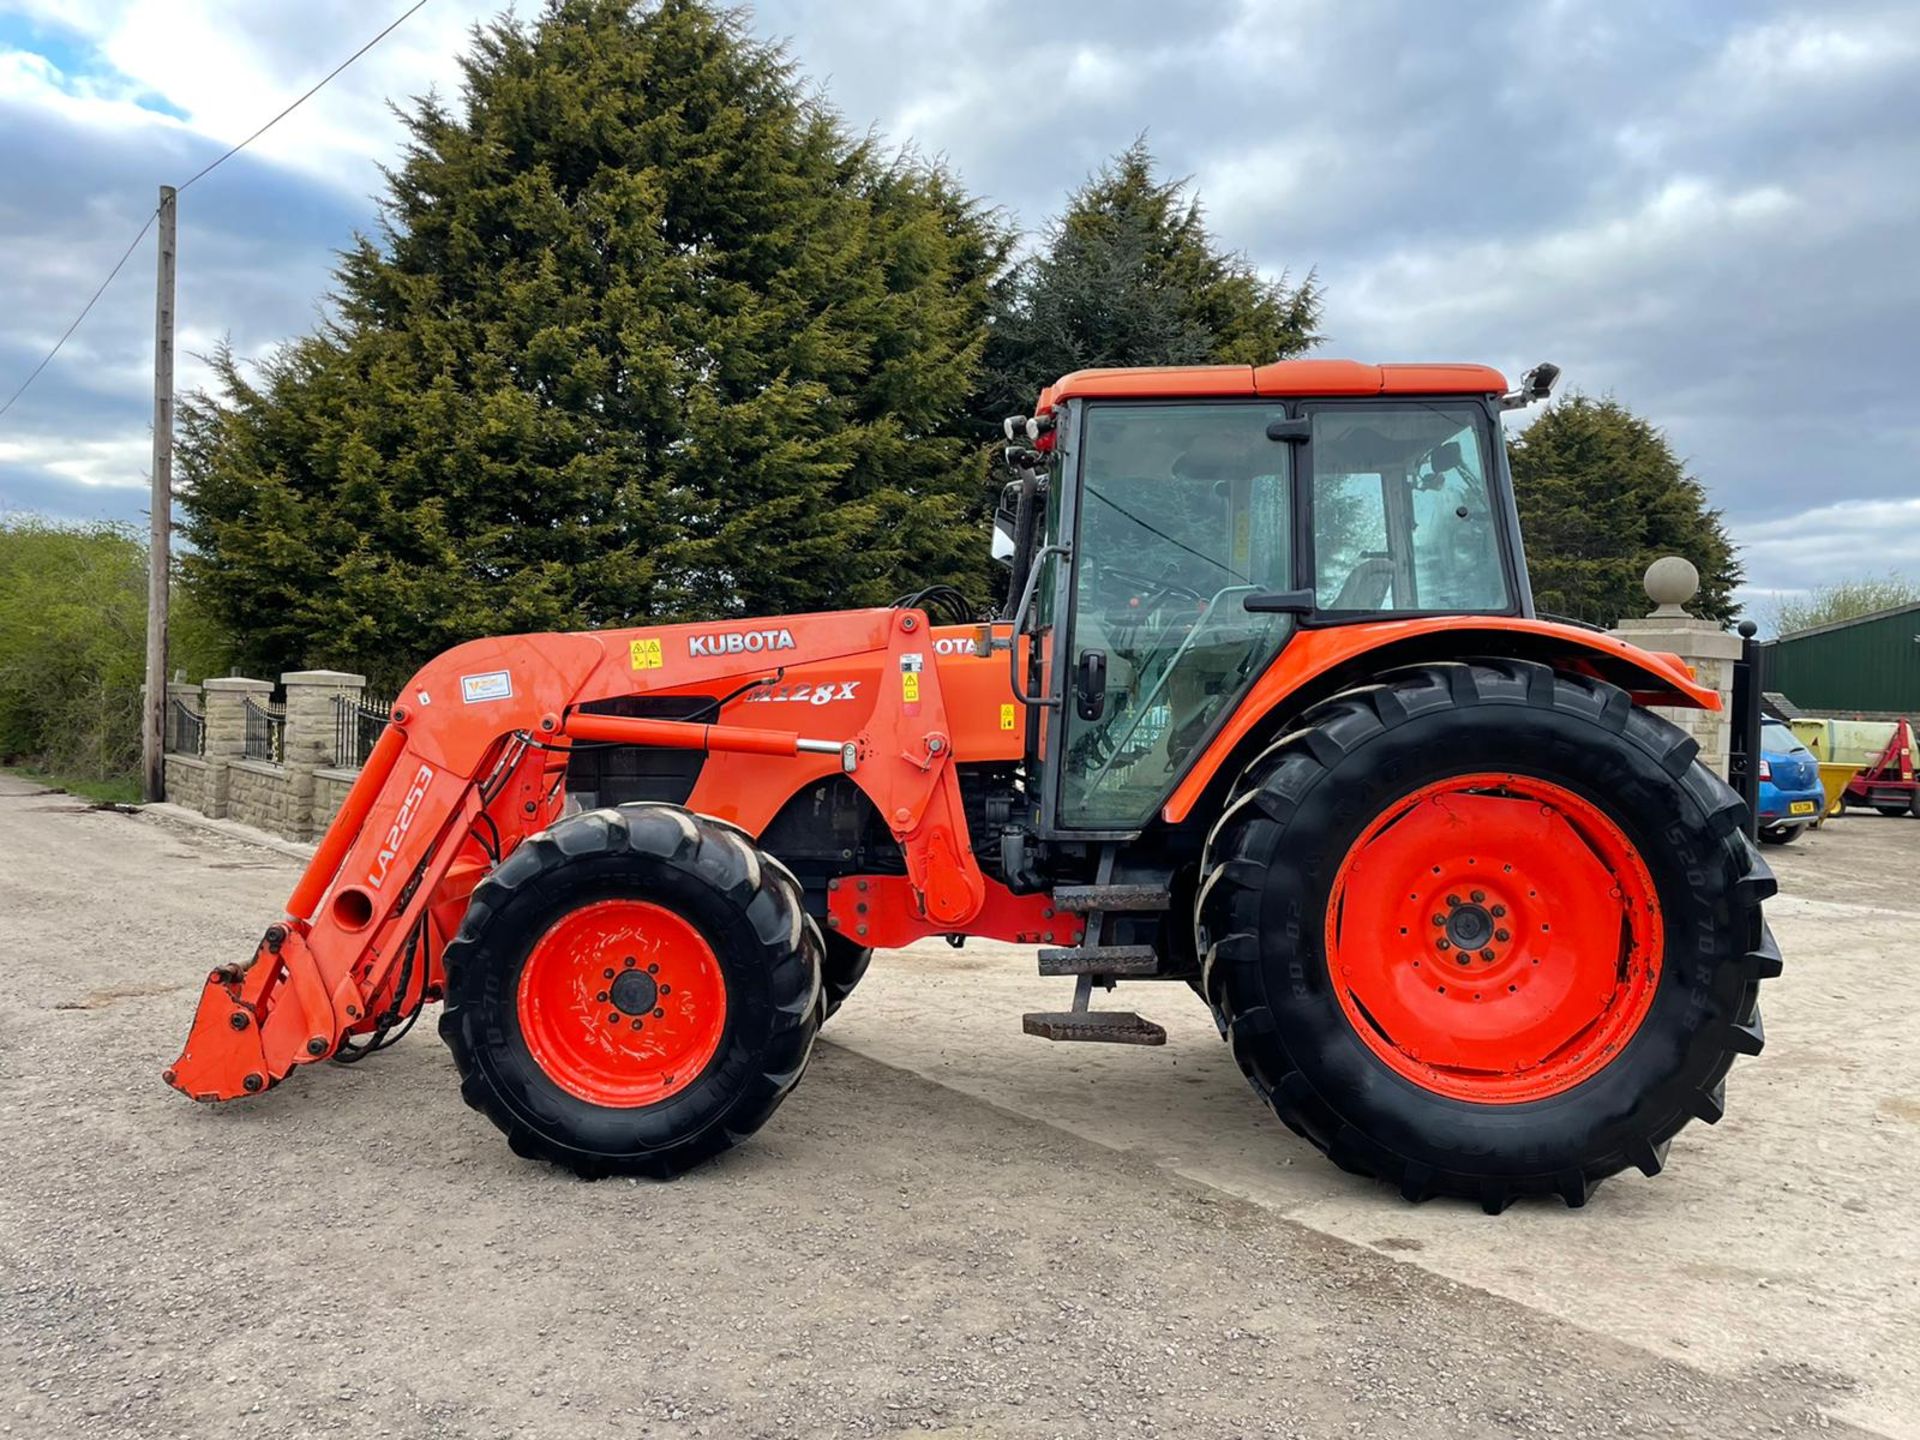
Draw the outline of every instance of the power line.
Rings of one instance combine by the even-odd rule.
[[[427,4],[429,0],[417,0],[413,5],[301,95],[246,138],[229,149],[176,188],[182,193],[266,133],[378,44]],[[0,418],[5,415],[58,354],[118,274],[153,224],[158,214],[157,209],[148,214],[142,226],[103,280],[51,349],[0,407]]]
[[[318,82],[254,132],[177,187],[178,191],[183,192],[268,131],[384,39],[426,4],[429,0],[417,0],[412,6],[338,65]]]
[[[46,355],[0,408],[0,416],[4,416],[58,353],[126,263],[141,240],[152,227],[158,212],[150,212],[141,228],[96,290]]]

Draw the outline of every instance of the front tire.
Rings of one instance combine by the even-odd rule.
[[[826,930],[822,935],[824,947],[821,970],[824,1011],[823,1019],[832,1019],[869,969],[873,952],[871,948],[857,945],[836,931]]]
[[[1612,686],[1517,660],[1413,667],[1319,705],[1250,767],[1209,839],[1198,915],[1205,993],[1244,1073],[1285,1122],[1345,1169],[1394,1183],[1408,1199],[1461,1195],[1496,1213],[1521,1195],[1558,1195],[1579,1206],[1600,1180],[1630,1165],[1657,1174],[1672,1136],[1691,1119],[1718,1120],[1733,1056],[1762,1048],[1757,984],[1781,967],[1759,909],[1774,880],[1742,832],[1743,803],[1695,760],[1696,743]]]
[[[1774,845],[1783,845],[1791,843],[1798,838],[1804,826],[1775,826],[1758,830],[1758,838],[1762,843]]]
[[[590,1179],[617,1173],[668,1179],[757,1132],[804,1071],[820,1018],[820,938],[793,877],[734,828],[667,804],[633,804],[572,816],[524,842],[476,889],[458,935],[445,951],[446,1002],[439,1026],[462,1077],[462,1096],[503,1130],[516,1154],[565,1166]]]

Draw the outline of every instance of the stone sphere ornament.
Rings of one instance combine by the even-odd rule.
[[[1656,607],[1652,613],[1653,617],[1686,617],[1684,605],[1696,595],[1700,586],[1699,572],[1693,564],[1683,557],[1668,555],[1655,560],[1646,570],[1643,581],[1645,592]]]

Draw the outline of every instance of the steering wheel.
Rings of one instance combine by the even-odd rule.
[[[1140,665],[1164,648],[1171,638],[1181,634],[1206,605],[1206,596],[1176,580],[1158,578],[1122,567],[1100,567],[1094,578],[1108,627],[1119,650],[1139,658]]]
[[[1157,578],[1117,566],[1100,566],[1097,582],[1103,585],[1110,581],[1117,581],[1134,591],[1132,598],[1139,598],[1144,609],[1151,598],[1156,605],[1169,595],[1205,603],[1209,598],[1206,594],[1170,577]]]

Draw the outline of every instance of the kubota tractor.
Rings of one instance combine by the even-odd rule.
[[[467,1100],[506,1133],[513,1150],[588,1174],[673,1175],[755,1133],[802,1075],[816,1031],[859,981],[873,948],[972,935],[1039,946],[1039,971],[1074,987],[1070,1009],[1024,1017],[1028,1032],[1055,1040],[1163,1043],[1159,1025],[1088,1002],[1116,982],[1190,985],[1210,1008],[1242,1071],[1287,1124],[1344,1168],[1391,1182],[1407,1196],[1465,1195],[1493,1211],[1533,1193],[1581,1204],[1599,1180],[1630,1165],[1652,1175],[1689,1119],[1717,1120],[1732,1058],[1762,1048],[1757,986],[1781,967],[1760,909],[1774,882],[1744,833],[1744,804],[1696,759],[1697,743],[1649,707],[1717,707],[1680,661],[1534,614],[1501,437],[1501,411],[1544,397],[1555,371],[1540,366],[1514,391],[1487,367],[1297,361],[1266,365],[1078,372],[1015,422],[995,550],[1012,568],[1006,615],[979,624],[950,591],[921,591],[890,608],[477,640],[444,653],[415,675],[290,901],[249,960],[213,972],[170,1084],[209,1102],[266,1091],[303,1063],[356,1060],[394,1041],[433,1000]]]

